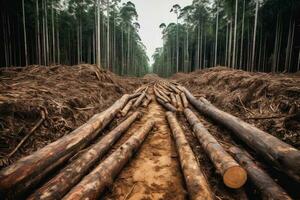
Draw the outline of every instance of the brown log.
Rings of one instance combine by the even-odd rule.
[[[187,89],[182,87],[188,99],[193,106],[200,112],[210,117],[217,122],[223,125],[229,129],[250,147],[272,164],[278,169],[285,173],[296,181],[300,182],[300,151],[290,145],[271,135],[261,130],[250,124],[245,122],[238,118],[230,114],[220,110],[214,106],[204,98],[196,99]]]
[[[179,94],[177,94],[175,95],[178,107],[179,110],[183,110],[183,105]]]
[[[157,97],[156,99],[158,103],[162,105],[166,110],[173,112],[177,112],[177,109],[169,103],[165,102],[159,98]]]
[[[188,101],[183,91],[182,93],[181,91],[180,95],[184,109],[185,108],[189,107],[188,106]]]
[[[170,96],[171,98],[171,102],[174,107],[178,107],[176,98],[174,94],[175,93],[171,93]]]
[[[29,197],[28,199],[44,199],[42,200],[60,199],[75,185],[80,181],[82,177],[86,175],[92,166],[102,158],[105,154],[112,146],[131,125],[134,122],[141,117],[141,112],[135,112],[114,129],[106,135],[98,142],[91,147],[74,161],[67,166],[62,170],[53,178],[42,187]]]
[[[146,108],[147,106],[148,108],[148,106],[152,100],[150,97],[148,97],[143,101],[142,106]]]
[[[169,86],[175,93],[180,94],[181,92],[175,85],[171,84],[169,84]]]
[[[154,126],[154,121],[149,121],[143,126],[120,147],[115,151],[106,159],[102,162],[89,174],[83,178],[81,182],[76,185],[63,199],[66,200],[96,199],[97,199],[104,190],[106,188],[112,184],[113,180],[122,169],[129,160],[142,144],[148,134]]]
[[[124,116],[122,117],[126,116],[129,111],[133,105],[133,104],[135,100],[136,99],[131,99],[121,111],[120,114],[121,112],[121,116]]]
[[[282,200],[290,200],[292,199],[275,181],[262,169],[258,166],[257,166],[253,160],[253,159],[248,153],[241,149],[236,147],[231,147],[229,150],[230,152],[239,163],[245,168],[248,173],[248,176],[255,186],[261,191],[262,197],[263,199]]]
[[[175,115],[171,112],[167,112],[166,115],[172,134],[176,144],[176,148],[179,155],[180,162],[181,166],[184,176],[189,196],[191,200],[208,200],[213,199],[213,196],[206,179],[201,170],[197,162],[192,150],[187,141],[185,137],[184,133],[177,120]]]
[[[21,159],[13,164],[4,169],[0,171],[0,189],[2,193],[7,193],[14,190],[14,188],[24,184],[31,179],[40,174],[51,165],[67,155],[77,151],[88,143],[95,138],[98,134],[115,116],[124,106],[131,98],[135,97],[135,95],[125,95],[117,101],[109,108],[103,112],[95,115],[86,123],[81,126],[69,134],[54,142],[50,144],[30,155]]]
[[[171,100],[163,91],[156,87],[156,91],[165,99],[169,102],[171,102]]]
[[[167,103],[169,101],[163,97],[160,93],[159,94],[157,90],[154,86],[154,93],[156,97],[161,99],[162,100]]]
[[[133,107],[135,109],[139,107],[146,95],[148,87],[147,87],[137,99],[133,104],[132,108]]]
[[[187,108],[183,111],[189,123],[192,127],[195,134],[196,134],[197,138],[205,151],[209,156],[217,170],[222,176],[224,184],[229,187],[235,189],[242,187],[245,183],[247,179],[247,174],[245,170],[229,155],[217,141],[208,131],[202,124],[197,117],[191,110]]]

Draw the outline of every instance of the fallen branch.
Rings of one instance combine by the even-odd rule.
[[[66,200],[96,199],[97,199],[104,190],[106,188],[112,184],[113,180],[141,145],[154,125],[154,121],[149,121],[132,136],[120,147],[115,151],[106,159],[102,162],[89,174],[83,178],[81,182],[76,185],[63,199]]]
[[[184,133],[177,120],[175,116],[172,112],[166,112],[166,116],[174,138],[176,145],[177,153],[178,151],[181,166],[184,176],[186,184],[190,199],[194,200],[208,200],[213,199],[212,193],[205,177],[202,173],[191,148],[188,143],[185,137]]]
[[[285,173],[292,178],[299,182],[300,182],[300,151],[290,145],[271,135],[259,129],[252,125],[247,123],[236,117],[230,114],[220,110],[214,106],[204,98],[197,100],[186,88],[182,87],[182,88],[191,104],[200,112],[210,117],[219,123],[223,125],[229,129],[237,136],[242,140],[251,148],[270,162],[278,169]]]
[[[20,142],[15,148],[12,152],[7,155],[8,158],[12,157],[18,150],[26,141],[35,131],[43,122],[46,118],[47,113],[46,109],[42,108],[41,111],[41,117],[34,126],[29,132]]]
[[[197,138],[205,151],[209,156],[214,165],[220,174],[222,175],[224,184],[229,187],[235,189],[242,187],[245,183],[247,179],[247,174],[245,170],[229,155],[217,141],[208,131],[202,124],[197,117],[191,110],[187,108],[183,111],[189,123],[193,128],[194,133],[196,134]]]
[[[114,129],[102,138],[100,141],[95,144],[75,160],[58,173],[58,174],[29,197],[28,199],[33,199],[48,200],[57,198],[61,199],[70,189],[80,181],[82,177],[86,175],[92,166],[104,156],[105,154],[112,146],[131,125],[133,123],[139,118],[141,117],[141,113],[136,112],[129,117]]]

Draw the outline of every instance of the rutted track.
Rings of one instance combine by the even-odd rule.
[[[238,141],[241,145],[247,144],[262,155],[268,155],[269,162],[287,176],[297,181],[299,177],[300,159],[300,152],[266,133],[254,128],[253,126],[241,123],[241,128],[229,114],[221,112],[204,99],[197,100],[184,88],[176,84],[161,80],[157,80],[139,88],[131,95],[126,95],[107,110],[95,116],[84,125],[56,142],[45,147],[33,154],[0,171],[0,187],[2,196],[13,199],[17,197],[24,199],[30,195],[30,199],[81,199],[85,198],[94,199],[152,199],[206,199],[210,198],[225,199],[246,199],[249,194],[251,198],[256,186],[261,193],[254,197],[259,197],[279,199],[290,199],[289,195],[265,172],[261,171],[268,179],[264,182],[260,182],[255,175],[256,166],[248,167],[235,156],[237,152],[232,149]],[[132,116],[134,111],[140,111],[144,114],[140,119],[127,124],[126,132],[120,135],[120,139],[109,144],[110,150],[104,155],[95,152],[93,148],[103,144],[103,138],[99,137],[101,131],[110,123],[118,118],[124,120]],[[216,134],[207,124],[207,119],[198,113],[195,108],[222,124],[218,116],[222,116],[221,120],[228,119],[230,123],[223,123],[245,142],[221,136],[223,132]],[[58,177],[55,183],[70,185],[63,192],[59,186],[48,187],[54,177]],[[75,182],[72,175],[57,176],[65,170],[79,175]],[[251,144],[254,138],[265,143],[265,152],[259,142]],[[123,124],[118,123],[108,134],[112,133]],[[279,144],[275,147],[269,146],[268,141]],[[84,171],[81,166],[86,163],[90,163]],[[247,174],[251,181],[246,185]],[[69,160],[72,156],[80,152],[75,158]],[[70,168],[76,161],[80,164]],[[281,155],[285,155],[284,160],[279,160]],[[252,138],[242,138],[250,134]],[[168,113],[166,118],[166,110],[174,113]],[[215,122],[212,126],[219,127]],[[59,169],[53,171],[54,166]],[[293,184],[297,183],[291,180]]]

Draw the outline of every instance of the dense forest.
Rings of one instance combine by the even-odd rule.
[[[22,66],[34,64],[43,65],[62,64],[71,65],[83,63],[94,63],[104,68],[119,74],[134,75],[143,75],[148,69],[148,58],[138,32],[140,26],[138,22],[138,15],[135,6],[132,2],[122,3],[118,0],[70,0],[66,1],[56,0],[13,0],[9,1],[1,1],[0,6],[0,25],[1,29],[0,36],[0,67],[18,66]]]
[[[201,69],[218,65],[227,66],[232,68],[250,71],[279,72],[292,72],[299,71],[300,67],[300,38],[296,36],[300,34],[300,1],[296,0],[218,0],[211,1],[207,0],[194,0],[192,4],[184,7],[176,4],[170,10],[177,18],[177,22],[167,24],[163,23],[159,26],[162,31],[164,44],[162,48],[157,48],[153,56],[154,62],[153,68],[154,72],[166,76],[179,71],[184,72],[189,72],[197,69]]]

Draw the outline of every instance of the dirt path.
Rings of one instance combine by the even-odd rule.
[[[176,151],[167,122],[165,118],[165,110],[155,101],[152,101],[147,110],[147,111],[141,121],[135,124],[133,129],[129,130],[131,132],[135,130],[135,126],[141,126],[149,119],[156,119],[156,128],[148,137],[135,157],[120,174],[115,181],[111,192],[103,199],[124,199],[127,195],[127,199],[137,199],[141,200],[154,199],[162,199],[166,200],[170,199],[185,199],[185,192],[183,179],[177,157]],[[154,96],[152,96],[153,100],[154,100]]]

